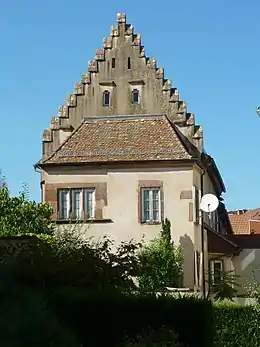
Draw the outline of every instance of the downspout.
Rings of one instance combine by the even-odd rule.
[[[202,253],[201,251],[202,257],[202,284],[203,294],[203,298],[206,299],[206,295],[205,276],[205,258],[204,239],[204,213],[205,212],[201,211],[201,241]],[[200,176],[201,198],[203,195],[203,189],[204,181],[205,169],[202,169],[202,172]]]
[[[38,162],[33,166],[35,171],[36,172],[41,174],[41,178],[42,176],[42,172],[41,168],[39,164],[39,162]],[[41,201],[43,201],[43,185],[45,184],[45,180],[41,179],[40,183],[41,195]]]

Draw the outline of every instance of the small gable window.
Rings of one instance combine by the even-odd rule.
[[[131,69],[131,60],[129,56],[128,59],[128,69]]]
[[[115,58],[112,58],[112,68],[115,68]]]
[[[103,96],[103,106],[107,107],[110,106],[110,92],[108,91],[104,91]]]
[[[135,88],[132,92],[132,104],[139,104],[139,91],[136,89]]]

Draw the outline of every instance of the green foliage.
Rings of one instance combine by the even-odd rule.
[[[38,238],[39,242],[35,246],[31,252],[20,252],[15,259],[8,260],[14,262],[15,276],[24,283],[35,285],[46,288],[56,288],[60,286],[79,286],[87,288],[99,287],[103,288],[108,286],[125,290],[130,290],[135,289],[132,277],[136,272],[138,268],[136,258],[134,255],[135,250],[138,246],[133,242],[126,244],[122,243],[113,253],[111,249],[113,242],[106,238],[96,244],[88,240],[83,241],[77,234],[69,231],[65,231],[54,236],[46,235],[40,235]]]
[[[25,192],[21,192],[19,196],[15,197],[11,197],[9,193],[8,189],[6,185],[2,185],[0,189],[0,236],[28,235],[29,234],[53,234],[53,225],[51,221],[51,216],[53,212],[51,206],[47,204],[42,202],[38,203],[27,200]]]
[[[182,343],[178,342],[178,335],[169,327],[162,326],[162,327],[156,330],[149,328],[148,328],[141,332],[142,333],[135,338],[131,340],[128,340],[117,346],[120,347],[144,347],[148,346],[153,347],[161,347],[162,345],[166,347],[166,346],[171,347],[181,347],[185,346]]]
[[[212,296],[214,300],[217,300],[222,301],[227,299],[233,301],[233,299],[236,295],[237,294],[239,285],[238,286],[237,280],[238,276],[233,273],[235,272],[231,271],[219,271],[218,275],[216,277],[216,274],[209,272],[209,279],[210,277],[209,284],[209,292],[210,296]],[[215,275],[214,284],[212,280],[214,275]]]
[[[181,287],[183,275],[182,269],[183,259],[181,249],[180,247],[176,247],[171,240],[171,227],[170,222],[167,218],[163,224],[160,236],[156,238],[147,245],[144,245],[141,249],[138,256],[140,264],[139,286],[142,291],[160,291],[165,290],[165,287]]]
[[[214,330],[212,324],[212,306],[210,302],[192,298],[178,299],[174,299],[167,296],[143,295],[124,294],[117,291],[106,291],[102,290],[86,291],[80,291],[76,288],[58,289],[50,294],[51,302],[56,309],[57,314],[63,323],[71,327],[84,346],[115,346],[123,341],[133,341],[145,331],[147,334],[143,337],[148,340],[147,346],[150,346],[149,342],[155,342],[159,336],[167,341],[161,341],[161,346],[166,346],[172,331],[175,331],[179,338],[179,342],[185,346],[194,347],[211,347]],[[147,332],[149,328],[154,332],[154,335],[149,337]],[[162,327],[168,327],[169,332],[165,329]]]
[[[259,271],[259,268],[255,268],[252,272],[252,276],[251,280],[246,281],[246,284],[244,285],[244,289],[248,297],[256,299],[258,305],[260,305],[260,285],[259,281],[256,280],[256,272]]]
[[[0,345],[7,347],[44,347],[48,346],[63,347],[80,347],[79,343],[68,327],[62,326],[54,312],[48,307],[48,303],[44,294],[34,289],[24,287],[18,284],[11,275],[10,268],[0,265],[0,272],[1,279],[0,286],[0,309],[1,313],[0,320],[1,331],[0,336]]]
[[[222,304],[224,303],[214,305],[214,323],[216,327],[216,335],[214,341],[214,346],[219,347],[219,346],[228,347],[259,347],[260,343],[260,328],[259,330],[260,312],[253,306],[240,306],[232,304]]]

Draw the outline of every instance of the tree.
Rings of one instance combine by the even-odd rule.
[[[42,202],[38,203],[30,201],[26,198],[26,192],[22,192],[16,197],[11,197],[7,185],[3,184],[0,188],[0,236],[15,236],[33,234],[47,234],[49,235],[53,233],[54,227],[51,218],[53,211],[50,205]]]
[[[181,287],[183,276],[182,264],[183,266],[183,258],[181,248],[174,245],[173,241],[171,239],[171,226],[170,222],[167,218],[163,223],[161,232],[159,237],[155,238],[151,243],[142,247],[138,255],[140,264],[139,283],[140,289],[144,291],[158,291],[165,290],[166,287]]]
[[[208,298],[212,297],[215,301],[216,300],[222,301],[227,299],[233,301],[233,299],[236,295],[237,294],[239,285],[238,286],[237,280],[239,276],[235,275],[233,271],[218,271],[217,275],[216,273],[209,272],[209,282],[208,280],[209,285]]]

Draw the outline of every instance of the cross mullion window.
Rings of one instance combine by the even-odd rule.
[[[79,189],[69,189],[59,190],[58,196],[59,202],[59,220],[68,220],[69,218],[76,219],[87,219],[94,218],[94,189],[83,189],[77,188]]]

